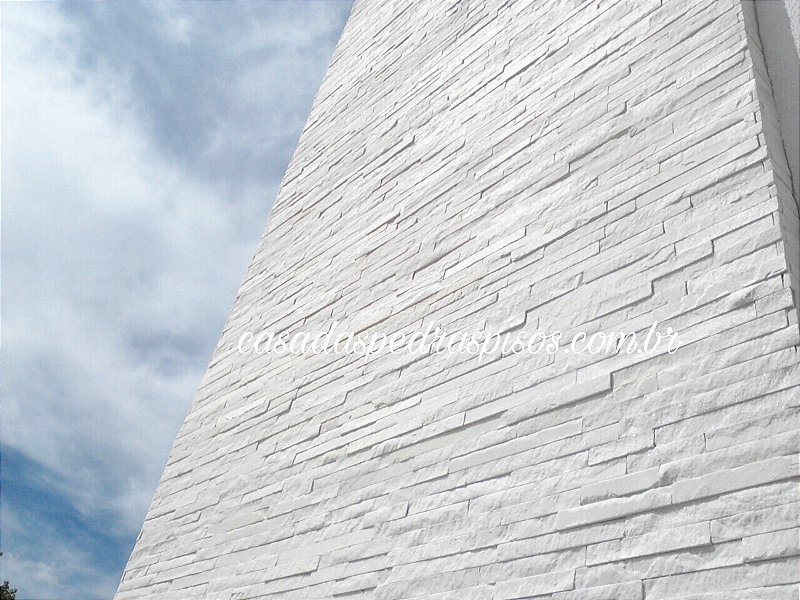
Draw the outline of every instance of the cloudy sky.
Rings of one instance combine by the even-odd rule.
[[[19,588],[22,599],[111,598],[130,553],[172,443],[208,361],[256,243],[351,5],[347,1],[299,2],[2,4],[2,506],[0,512],[0,576]]]

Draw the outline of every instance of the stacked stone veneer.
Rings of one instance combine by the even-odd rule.
[[[194,404],[181,430],[117,594],[118,599],[338,598],[466,600],[536,598],[559,600],[784,599],[798,598],[798,436],[800,392],[797,315],[787,266],[797,263],[797,208],[775,138],[780,140],[751,6],[735,0],[554,2],[535,1],[357,1],[281,188],[276,207]],[[335,319],[342,330],[410,333],[433,321],[447,330],[644,331],[654,319],[679,331],[681,349],[673,355],[512,355],[481,362],[472,355],[242,356],[235,347],[244,330],[324,331]]]

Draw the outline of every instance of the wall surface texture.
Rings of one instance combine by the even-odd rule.
[[[753,5],[736,0],[524,1],[356,1],[218,348],[172,452],[116,598],[459,600],[547,598],[555,600],[798,599],[798,433],[800,402],[797,311],[790,287],[798,265],[797,210]],[[245,331],[325,331],[337,320],[341,331],[417,332],[432,322],[449,331],[629,331],[644,332],[654,320],[679,332],[680,349],[674,354],[508,354],[481,360],[473,354],[240,355],[236,343]]]

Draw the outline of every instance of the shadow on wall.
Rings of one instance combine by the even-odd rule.
[[[759,34],[765,57],[787,160],[790,170],[794,198],[796,202],[800,202],[800,99],[798,93],[800,86],[800,0],[767,1],[755,0]]]

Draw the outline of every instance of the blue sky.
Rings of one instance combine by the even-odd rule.
[[[19,588],[21,599],[112,598],[173,441],[211,354],[259,236],[350,7],[349,1],[271,2],[2,4],[2,378],[0,550],[0,576]]]

